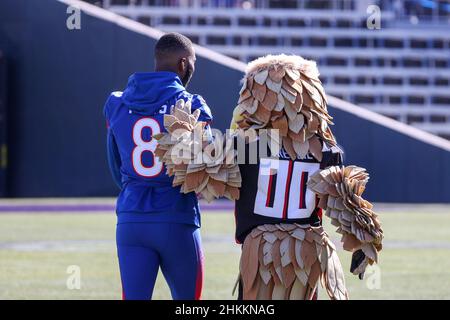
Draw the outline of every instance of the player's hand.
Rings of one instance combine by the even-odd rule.
[[[360,249],[353,252],[352,257],[351,263],[350,270],[353,274],[357,274],[360,280],[363,280],[364,276],[365,269],[367,265],[367,260],[364,252]]]

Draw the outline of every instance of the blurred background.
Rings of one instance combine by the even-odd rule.
[[[252,60],[268,53],[289,53],[298,54],[317,61],[322,75],[321,79],[329,94],[443,137],[450,138],[449,41],[450,1],[414,0],[405,1],[397,0],[374,1],[370,0],[253,0],[218,0],[214,1],[188,0],[173,1],[129,0],[105,0],[101,1],[90,1],[119,14],[164,31],[182,32],[197,43],[244,62]],[[367,21],[370,14],[375,12],[370,5],[376,5],[380,11],[380,30],[367,29]]]
[[[386,244],[379,267],[370,271],[365,281],[358,281],[347,271],[350,296],[357,299],[450,298],[450,73],[450,1],[434,0],[272,0],[251,1],[155,0],[0,0],[0,299],[121,298],[114,242],[114,197],[119,193],[108,172],[105,149],[105,121],[102,113],[103,105],[110,91],[123,90],[131,73],[153,70],[153,45],[163,32],[174,31],[183,33],[196,43],[197,61],[196,72],[189,90],[203,95],[214,113],[213,127],[227,129],[237,98],[246,62],[263,55],[282,53],[299,55],[317,61],[335,124],[333,130],[345,153],[345,162],[367,168],[372,177],[364,196],[375,202],[385,227]],[[219,201],[211,205],[202,203],[206,264],[205,299],[233,299],[231,292],[237,273],[239,250],[233,239],[233,203]],[[155,298],[171,298],[160,277]],[[69,285],[76,268],[80,270],[81,288]],[[340,252],[344,267],[348,269],[350,255]],[[325,222],[329,234],[339,242],[332,228]]]

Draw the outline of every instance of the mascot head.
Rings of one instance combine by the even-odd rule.
[[[293,160],[298,157],[303,158],[310,152],[317,158],[321,158],[322,142],[334,147],[336,142],[329,125],[333,124],[327,110],[327,99],[319,77],[319,73],[315,62],[303,58],[299,56],[283,54],[279,55],[269,55],[256,59],[248,64],[239,97],[238,104],[233,113],[233,118],[230,129],[278,129],[283,147]]]

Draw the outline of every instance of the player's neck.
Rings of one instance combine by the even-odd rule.
[[[173,68],[169,66],[165,65],[161,66],[156,65],[158,66],[156,66],[154,71],[157,72],[172,72],[178,75],[179,76],[178,72]]]

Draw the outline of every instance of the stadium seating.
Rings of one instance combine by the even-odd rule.
[[[219,1],[181,0],[177,1],[125,0],[105,0],[101,3],[110,10],[162,30],[182,32],[190,37],[193,41],[245,62],[268,53],[293,53],[317,60],[328,93],[393,118],[450,139],[450,32],[450,6],[447,1],[376,1],[381,9],[381,29],[368,29],[366,22],[371,13],[367,8],[373,1],[334,0],[262,1]]]

